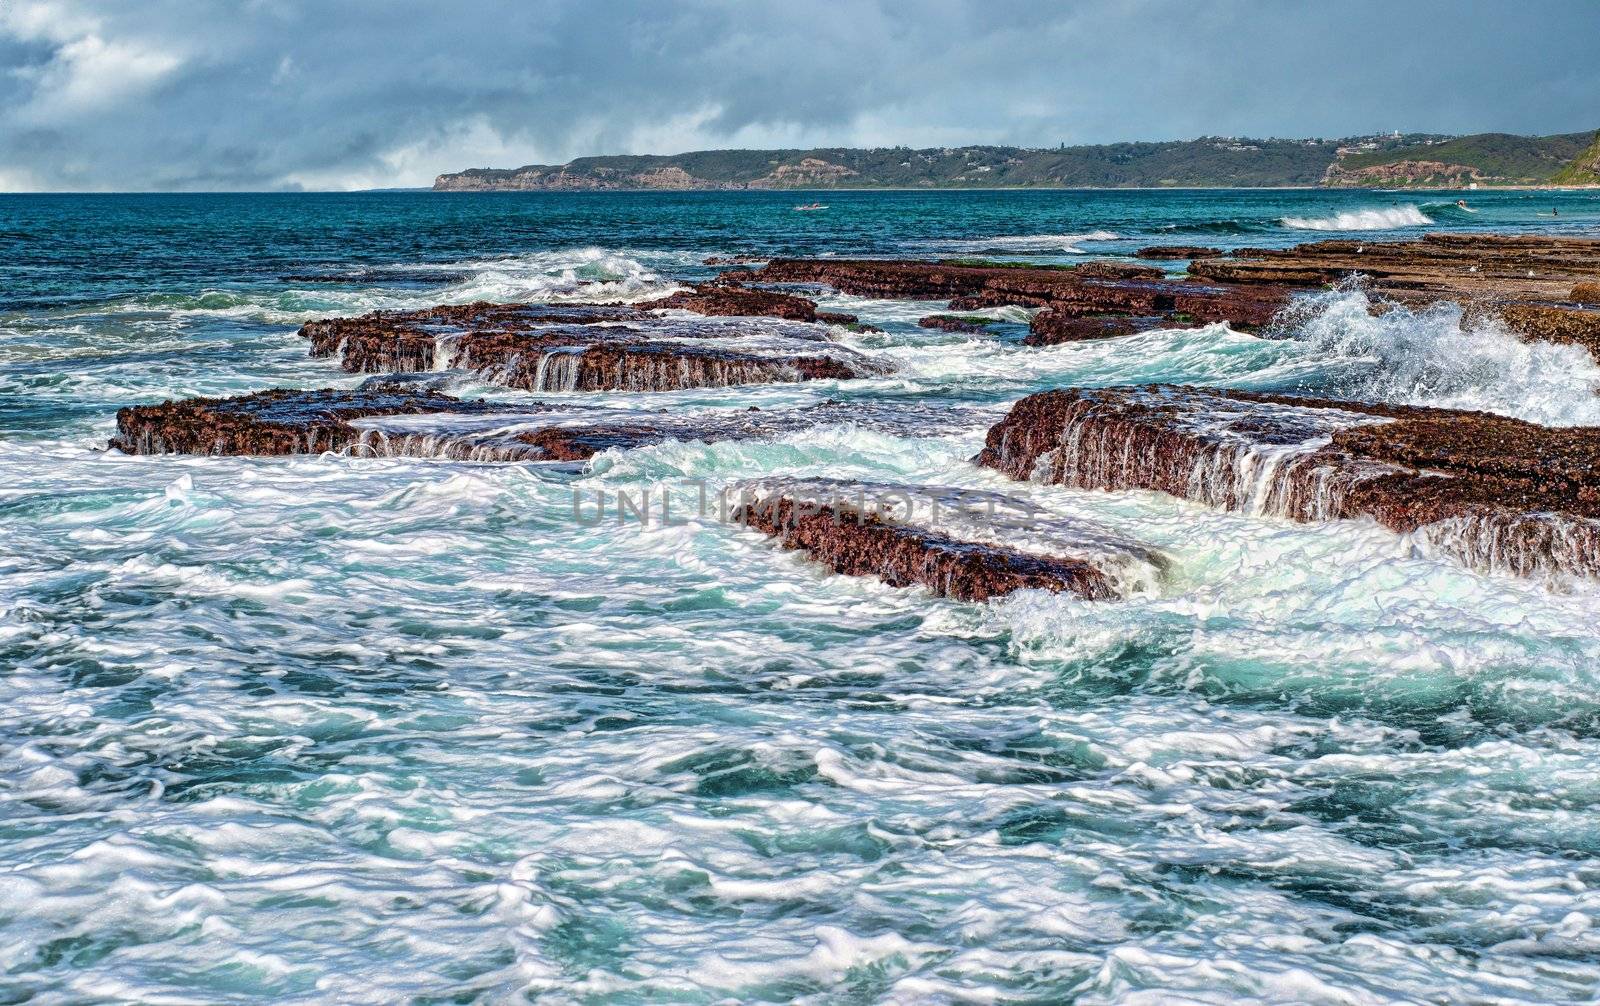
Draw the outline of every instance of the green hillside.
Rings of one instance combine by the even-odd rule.
[[[1338,139],[1263,139],[1204,137],[1195,140],[1033,148],[990,146],[912,149],[907,147],[697,151],[673,155],[583,156],[563,165],[529,165],[513,169],[478,168],[439,176],[434,187],[441,190],[811,189],[819,188],[1194,187],[1459,185],[1479,181],[1501,184],[1547,183],[1590,146],[1594,133],[1536,137],[1490,134],[1456,137],[1427,134],[1396,134]],[[1600,168],[1600,157],[1591,156],[1575,177],[1590,177]]]
[[[1476,134],[1348,155],[1340,159],[1338,167],[1343,173],[1351,174],[1405,162],[1434,163],[1471,169],[1483,180],[1511,184],[1535,184],[1549,181],[1588,146],[1594,134],[1585,132],[1536,137],[1499,133]]]
[[[1594,134],[1592,143],[1552,178],[1553,182],[1557,184],[1588,185],[1600,184],[1600,131]]]

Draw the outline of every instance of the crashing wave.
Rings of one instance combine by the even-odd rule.
[[[1385,230],[1431,225],[1434,221],[1413,204],[1384,209],[1370,209],[1341,212],[1328,217],[1284,217],[1281,222],[1284,226],[1294,229],[1325,231],[1352,231]]]
[[[1489,315],[1469,315],[1460,305],[1446,302],[1415,310],[1376,299],[1358,283],[1346,283],[1337,289],[1296,300],[1278,319],[1280,332],[1330,359],[1322,377],[1306,389],[1321,394],[1353,399],[1485,411],[1551,426],[1600,425],[1600,367],[1583,347],[1521,340],[1500,321]]]

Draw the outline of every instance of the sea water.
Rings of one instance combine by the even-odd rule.
[[[756,534],[690,511],[671,523],[575,522],[572,495],[817,477],[1016,493],[1020,486],[968,462],[1008,402],[1046,387],[1168,381],[1484,409],[1551,425],[1600,425],[1600,368],[1579,349],[1528,345],[1449,306],[1372,316],[1359,286],[1308,297],[1282,339],[1217,326],[1046,348],[1020,346],[1026,314],[1007,308],[984,337],[917,328],[937,304],[822,298],[883,330],[837,337],[897,369],[878,379],[645,394],[526,395],[434,374],[454,394],[592,401],[614,408],[787,407],[834,399],[970,412],[972,423],[888,431],[835,424],[761,442],[652,444],[565,466],[337,456],[272,458],[129,457],[103,449],[119,406],[279,387],[352,387],[361,380],[307,354],[294,329],[307,319],[475,300],[644,300],[713,274],[707,255],[970,256],[1072,262],[1160,243],[1272,246],[1340,234],[1380,240],[1444,229],[1600,234],[1600,195],[1536,193],[1457,193],[1175,192],[825,193],[826,212],[793,212],[809,193],[0,196],[0,995],[5,1001],[286,1002],[1515,1002],[1590,1001],[1600,978],[1600,589],[1473,574],[1365,521],[1315,526],[1210,510],[1157,495],[1028,488],[1054,515],[1155,548],[1168,562],[1158,587],[1109,604],[1034,592],[972,605],[827,572]]]

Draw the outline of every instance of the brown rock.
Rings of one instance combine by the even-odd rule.
[[[918,320],[919,327],[954,333],[967,334],[987,334],[989,320],[973,320],[956,316],[939,314],[926,316]]]
[[[973,460],[1009,475],[1098,490],[1153,489],[1223,508],[1308,521],[1368,517],[1397,532],[1415,534],[1423,546],[1481,569],[1519,574],[1600,574],[1600,429],[1554,429],[1483,413],[1347,402],[1235,391],[1153,385],[1142,387],[1059,390],[1025,397],[989,432],[985,449]]]
[[[465,401],[431,391],[308,391],[273,389],[235,398],[219,399],[200,398],[124,408],[117,413],[118,433],[109,446],[130,454],[287,455],[345,451],[361,443],[367,432],[350,424],[353,419],[438,413],[465,416],[483,415],[496,407],[482,401]]]
[[[886,373],[887,366],[829,340],[825,328],[780,321],[753,322],[672,318],[617,306],[496,305],[479,303],[402,313],[387,312],[307,323],[300,332],[312,342],[312,356],[337,356],[344,370],[363,374],[463,368],[497,384],[533,391],[656,390],[819,379],[853,379]]]
[[[1025,345],[1042,346],[1115,337],[1163,327],[1166,323],[1163,318],[1107,315],[1074,315],[1053,310],[1044,310],[1035,315],[1030,322],[1030,331],[1023,341]]]
[[[1588,350],[1593,357],[1600,361],[1600,310],[1533,304],[1506,304],[1494,310],[1510,329],[1525,339],[1555,343],[1579,345]]]
[[[1582,282],[1574,285],[1569,295],[1570,300],[1587,305],[1600,305],[1600,281],[1595,282]]]
[[[1165,272],[1158,268],[1141,265],[1134,263],[1111,260],[1091,260],[1072,266],[1072,272],[1075,277],[1082,279],[1123,280],[1160,280],[1165,276]]]
[[[819,504],[787,497],[778,497],[738,509],[735,520],[777,538],[783,548],[807,550],[810,558],[841,574],[876,577],[893,586],[925,585],[937,595],[979,602],[1024,588],[1071,593],[1087,599],[1108,599],[1118,595],[1108,576],[1088,560],[1039,555],[953,538],[934,529],[902,526],[842,506]]]
[[[645,309],[676,308],[710,316],[767,316],[806,322],[817,320],[815,301],[788,294],[723,283],[699,284],[693,289],[639,305]]]
[[[986,266],[907,261],[778,259],[755,275],[762,282],[822,283],[855,295],[892,298],[949,299],[952,310],[972,310],[1011,305],[1052,309],[1062,316],[1124,315],[1143,318],[1158,316],[1177,323],[1226,321],[1244,330],[1266,325],[1288,299],[1290,291],[1282,287],[1163,279],[1161,271],[1127,263],[1100,263],[1100,270],[1116,278],[1097,278],[1082,269]]]
[[[1163,245],[1142,248],[1135,252],[1135,257],[1147,259],[1174,260],[1217,257],[1223,254],[1220,249],[1206,246],[1182,245]]]
[[[273,390],[227,399],[200,398],[124,409],[118,413],[118,434],[110,446],[132,454],[284,455],[341,452],[367,456],[421,456],[484,461],[583,460],[611,448],[625,449],[670,440],[714,442],[768,438],[823,425],[846,423],[906,436],[921,436],[970,430],[992,421],[992,412],[969,407],[932,406],[890,399],[824,403],[795,409],[617,413],[578,406],[537,403],[465,401],[424,389],[380,387],[351,390]],[[427,423],[415,423],[408,417],[426,417]]]

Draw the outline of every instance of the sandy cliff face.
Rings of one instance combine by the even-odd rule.
[[[492,174],[465,172],[437,176],[432,187],[437,191],[543,190],[571,191],[592,190],[718,190],[826,187],[859,173],[850,168],[820,159],[808,157],[795,164],[781,164],[767,175],[744,182],[720,181],[699,177],[676,165],[637,171],[630,171],[600,166],[574,171],[564,167],[531,167],[508,173],[498,172]]]
[[[1420,184],[1447,187],[1461,187],[1473,182],[1499,181],[1471,166],[1426,160],[1403,160],[1395,162],[1356,169],[1343,168],[1337,161],[1329,167],[1323,183],[1332,186],[1382,187]]]

